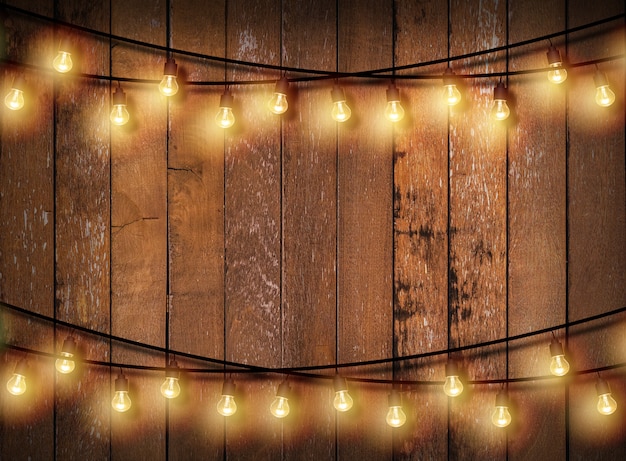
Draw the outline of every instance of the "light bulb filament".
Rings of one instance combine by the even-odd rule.
[[[22,90],[16,88],[12,88],[5,98],[5,104],[9,109],[14,110],[20,110],[24,105],[24,99]]]
[[[237,407],[234,397],[230,395],[223,395],[217,405],[217,410],[221,415],[226,416],[230,416],[236,413]]]
[[[63,73],[69,72],[73,68],[73,63],[71,58],[71,54],[67,51],[59,50],[58,54],[53,61],[53,66],[58,72]]]
[[[72,360],[73,354],[66,352],[61,352],[61,355],[65,358],[60,358],[56,360],[55,364],[56,368],[60,373],[67,374],[71,373],[75,368],[75,362]]]
[[[12,394],[17,396],[25,393],[26,389],[26,381],[25,376],[17,373],[14,373],[11,379],[7,383],[7,390]]]

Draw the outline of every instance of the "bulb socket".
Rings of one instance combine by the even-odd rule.
[[[456,74],[453,72],[451,68],[447,68],[443,75],[443,85],[446,86],[451,85],[455,85],[457,80]]]
[[[612,393],[611,392],[610,387],[607,381],[599,377],[596,383],[596,388],[597,394],[598,396],[608,394]]]
[[[233,106],[234,99],[232,95],[229,90],[227,90],[221,95],[220,100],[220,107],[223,108],[232,108]]]
[[[345,94],[342,88],[335,84],[331,92],[332,101],[336,103],[337,102],[341,102],[346,100]]]
[[[598,70],[597,70],[594,76],[594,81],[596,88],[604,87],[609,85],[606,75]]]
[[[124,91],[118,86],[112,96],[112,103],[114,106],[117,105],[126,105],[126,96]]]
[[[563,347],[561,343],[555,339],[553,339],[550,345],[550,353],[552,357],[558,356],[562,356],[564,355],[564,351]]]
[[[388,102],[400,101],[400,95],[399,91],[395,85],[391,84],[388,88],[386,92]]]
[[[22,359],[17,362],[13,373],[21,376],[26,376],[28,373],[28,364],[25,359]]]
[[[118,377],[115,381],[115,392],[128,392],[129,390],[129,384],[128,379],[122,374],[124,373],[120,373]]]
[[[446,364],[445,369],[445,373],[446,377],[453,376],[458,376],[459,374],[458,367],[456,363],[457,362],[451,361]]]
[[[335,392],[343,391],[347,391],[348,390],[347,386],[347,382],[345,378],[344,378],[339,375],[335,375],[333,380],[334,388]]]
[[[507,89],[504,85],[502,82],[498,83],[494,89],[494,100],[502,100],[506,101],[507,99]]]
[[[549,65],[560,64],[562,64],[561,56],[559,51],[553,46],[550,46],[548,51],[547,54],[547,58]]]
[[[172,378],[179,379],[180,377],[180,368],[179,368],[177,363],[175,360],[171,360],[167,369],[166,370],[166,378]]]
[[[70,42],[69,38],[65,37],[60,40],[58,50],[60,52],[64,52],[70,54],[71,54]]]
[[[25,79],[23,75],[19,75],[14,78],[11,88],[17,90],[23,91],[25,84]]]
[[[172,58],[168,58],[164,66],[164,70],[163,75],[176,76],[177,74],[177,67],[178,67],[175,61],[176,60]]]
[[[395,389],[392,389],[388,397],[388,406],[391,407],[396,407],[401,406],[402,402],[402,398],[400,392]]]
[[[274,93],[285,94],[287,94],[289,86],[289,82],[287,78],[286,77],[282,77],[282,78],[278,80],[275,86],[275,88]]]
[[[69,336],[64,340],[63,345],[61,351],[64,353],[70,354],[74,355],[77,347],[77,346],[74,340],[71,336]]]
[[[224,381],[222,389],[222,395],[233,396],[234,396],[236,387],[232,379],[228,379]]]
[[[495,406],[498,407],[508,407],[509,405],[509,400],[506,391],[499,391],[496,396],[495,402]]]
[[[287,382],[283,381],[279,386],[277,390],[276,396],[288,399],[289,397],[290,392],[290,388]]]

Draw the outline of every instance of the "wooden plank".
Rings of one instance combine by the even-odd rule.
[[[111,130],[111,265],[112,269],[111,290],[111,333],[148,344],[164,346],[167,297],[167,209],[166,205],[167,163],[167,112],[169,101],[157,91],[157,84],[129,83],[121,84],[127,95],[131,121],[127,125]],[[133,459],[144,458],[161,459],[165,458],[165,405],[154,374],[139,370],[123,370],[129,382],[133,407],[126,413],[111,412],[111,457]],[[112,33],[142,41],[165,45],[167,16],[164,5],[151,2],[115,2],[111,4]],[[146,48],[118,43],[112,50],[112,75],[116,77],[146,78],[160,80],[166,55]],[[111,358],[114,362],[163,366],[166,360],[162,354],[153,354],[144,350],[112,343]],[[119,370],[111,369],[111,394]],[[141,437],[128,437],[128,434],[141,434]]]
[[[49,75],[17,66],[2,66],[3,96],[17,75],[23,74],[26,81],[24,109],[16,112],[4,108],[1,112],[0,179],[0,227],[2,234],[0,241],[0,300],[48,316],[54,316],[54,220],[53,209],[54,159],[52,138],[53,126],[53,82]],[[12,458],[17,454],[35,459],[51,459],[54,455],[54,371],[49,359],[26,353],[2,350],[2,391],[0,398],[0,458]],[[8,13],[3,19],[4,42],[3,57],[25,64],[36,64],[46,62],[51,50],[49,44],[52,37],[52,29],[29,17]],[[49,324],[3,310],[0,321],[4,341],[8,344],[40,351],[51,351],[54,347],[53,330]],[[29,366],[26,394],[19,396],[9,394],[4,387],[12,375],[17,362],[26,359]],[[30,3],[21,5],[26,8],[37,8]],[[45,5],[40,5],[41,11],[45,11]]]
[[[294,83],[289,112],[282,117],[283,148],[283,316],[284,366],[304,366],[336,363],[336,327],[336,222],[337,202],[336,137],[320,109],[328,105],[328,89],[326,83]],[[294,67],[333,69],[335,61],[335,0],[318,1],[308,0],[299,2],[284,2],[283,21],[284,65]],[[298,386],[298,424],[285,425],[285,458],[302,460],[331,459],[335,452],[335,419],[344,415],[335,413],[332,403],[334,392],[330,380],[307,381]],[[332,375],[334,370],[326,370],[323,374]]]
[[[520,334],[562,323],[566,320],[566,177],[566,100],[567,82],[561,85],[550,83],[544,73],[510,77],[508,86],[515,99],[515,127],[509,133],[509,186],[508,195],[509,269],[508,323],[510,335]],[[563,379],[550,382],[527,383],[511,386],[515,395],[515,427],[510,432],[508,449],[510,459],[544,458],[564,459],[566,455],[565,388]],[[543,2],[537,1],[522,5],[514,4],[509,5],[509,42],[514,43],[560,31],[566,28],[564,2]],[[509,350],[509,375],[514,378],[549,375],[549,334],[514,342]],[[511,54],[510,70],[546,68],[549,42],[545,41],[515,49]],[[565,59],[564,39],[552,40]],[[556,332],[563,345],[568,346],[564,331]]]
[[[448,265],[448,110],[441,99],[442,89],[441,81],[433,80],[421,81],[397,80],[406,114],[405,121],[394,125],[395,140],[394,159],[394,272],[395,276],[394,313],[395,350],[398,357],[445,349],[448,345],[448,292],[447,287]],[[448,459],[447,400],[441,386],[421,386],[405,394],[406,413],[410,416],[405,427],[395,431],[394,452],[399,459]],[[400,66],[429,61],[446,55],[448,31],[447,2],[440,1],[427,4],[400,2],[396,3],[395,64]],[[444,380],[445,356],[402,362],[397,365],[395,375],[398,380]],[[443,73],[443,66],[416,69],[420,73]],[[419,42],[429,42],[430,47],[415,47]],[[415,74],[415,70],[400,73]]]
[[[625,72],[622,60],[598,64],[598,68],[605,73],[618,98],[613,106],[606,108],[597,106],[594,101],[594,66],[577,68],[569,88],[570,111],[568,115],[569,143],[568,162],[569,274],[569,319],[574,320],[614,309],[626,305],[626,232],[625,143],[624,116]],[[578,377],[570,389],[570,453],[576,453],[577,459],[623,458],[626,454],[624,443],[623,415],[617,412],[609,416],[600,415],[596,410],[595,376]],[[625,358],[623,346],[624,316],[570,328],[570,351],[575,369],[588,369],[623,362]],[[625,52],[623,20],[568,36],[568,57],[573,62],[582,62]],[[573,27],[624,12],[624,2],[611,1],[591,6],[580,0],[568,3],[569,25]],[[624,374],[622,370],[601,373],[618,397],[624,394]]]
[[[185,85],[181,90],[181,97],[170,108],[170,125],[168,151],[169,293],[169,348],[176,350],[219,359],[224,359],[224,132],[213,120],[219,106],[219,97],[224,88],[193,85]],[[177,400],[169,401],[168,456],[174,458],[219,459],[223,457],[224,443],[223,419],[215,408],[221,392],[221,380],[197,375],[187,375],[187,379],[182,379],[183,394]],[[218,0],[202,3],[176,0],[173,4],[172,31],[174,48],[224,57],[225,47],[225,0]],[[181,78],[191,81],[218,81],[224,78],[224,64],[182,56],[176,56]],[[178,360],[179,365],[202,366],[206,364]]]
[[[467,109],[455,116],[450,126],[450,211],[449,286],[450,345],[454,347],[500,338],[506,336],[506,138],[507,123],[497,125],[488,118],[493,96],[494,79],[473,79],[467,83]],[[451,409],[449,427],[449,456],[459,459],[504,459],[506,455],[506,431],[492,426],[490,419],[496,392],[499,387],[483,385],[468,389],[464,404]],[[450,52],[452,56],[486,49],[505,44],[507,18],[504,3],[495,1],[479,2],[463,2],[453,1],[450,8],[452,31],[450,39]],[[502,348],[482,348],[462,355],[461,365],[471,379],[506,378],[506,357]],[[465,73],[505,71],[504,53],[481,56],[475,60],[467,59],[454,63]]]
[[[338,282],[338,316],[337,329],[339,363],[390,357],[393,353],[393,304],[392,237],[393,233],[392,132],[382,113],[385,105],[385,83],[369,84],[363,81],[340,81],[352,110],[352,118],[345,124],[337,125],[338,147],[338,248],[337,260]],[[371,1],[347,1],[339,3],[338,18],[338,70],[351,72],[389,66],[391,62],[392,44],[392,11],[387,2]],[[384,417],[387,411],[387,390],[383,385],[352,385],[357,403],[348,418],[338,420],[337,451],[339,459],[384,460],[392,457],[392,429],[386,425]],[[373,369],[346,370],[346,374],[366,377],[392,378],[391,366]],[[358,445],[352,442],[357,436],[364,442]]]
[[[230,130],[226,137],[225,230],[226,271],[225,288],[225,354],[228,360],[276,368],[282,364],[283,351],[281,294],[281,168],[280,119],[268,112],[266,104],[274,87],[235,85],[231,89],[236,100],[242,101],[235,130]],[[282,424],[295,424],[297,420],[291,415],[287,421],[275,419],[269,412],[269,406],[274,397],[281,377],[234,376],[242,398],[240,409],[235,416],[227,421],[225,450],[227,459],[279,459],[283,450]],[[246,1],[228,1],[227,51],[230,58],[262,63],[280,64],[280,0]],[[277,72],[244,67],[229,67],[227,77],[233,81],[277,78]]]

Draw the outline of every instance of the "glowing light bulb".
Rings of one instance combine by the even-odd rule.
[[[446,377],[445,382],[443,387],[445,394],[451,397],[455,397],[461,394],[464,388],[462,383],[459,377],[458,368],[455,362],[448,362],[446,365]]]
[[[596,388],[598,397],[597,408],[598,412],[603,415],[610,415],[614,413],[617,408],[617,403],[612,396],[610,388],[608,382],[600,378],[599,377],[596,383]]]
[[[282,114],[286,112],[288,108],[288,104],[287,95],[289,84],[287,78],[283,77],[276,84],[274,92],[272,97],[268,103],[268,107],[271,112],[278,115]]]
[[[5,104],[9,109],[14,110],[18,110],[22,109],[25,103],[23,94],[24,82],[24,78],[21,76],[19,76],[14,79],[10,92],[6,96],[4,100]]]
[[[110,115],[110,120],[114,125],[121,126],[125,124],[129,121],[130,116],[126,108],[126,96],[123,90],[118,86],[115,92],[112,97],[112,101],[113,109]]]
[[[180,372],[178,367],[176,361],[172,360],[169,366],[166,370],[166,377],[165,381],[161,384],[160,390],[161,394],[166,398],[171,399],[178,397],[180,394],[181,390],[179,382],[180,376]]]
[[[552,357],[550,365],[550,371],[553,375],[558,376],[563,376],[567,374],[570,368],[569,362],[565,359],[564,354],[563,348],[560,342],[555,339],[553,339],[550,345],[550,352]]]
[[[173,58],[168,58],[164,66],[163,78],[159,85],[159,91],[165,96],[173,96],[178,92],[179,88],[177,81],[177,65]]]
[[[555,47],[551,46],[547,53],[547,57],[550,69],[548,72],[547,77],[549,81],[555,84],[560,84],[564,82],[567,78],[567,71],[563,68],[560,53]]]
[[[235,118],[232,110],[233,104],[233,97],[227,89],[221,96],[220,101],[220,108],[215,118],[215,120],[218,126],[225,129],[233,126],[235,122]]]
[[[449,106],[457,105],[461,100],[462,96],[456,85],[456,78],[454,72],[449,68],[444,72],[443,79],[443,84],[444,88],[443,95],[444,102]]]
[[[224,416],[230,416],[236,413],[237,409],[237,405],[234,398],[235,390],[235,386],[233,381],[229,379],[223,382],[222,395],[217,405],[217,409],[218,413]]]
[[[390,426],[395,428],[400,427],[406,423],[406,415],[402,408],[401,401],[401,397],[400,393],[396,390],[392,390],[388,398],[388,402],[389,408],[386,417],[386,423]]]
[[[387,104],[385,108],[384,114],[385,118],[391,122],[396,122],[400,121],[404,118],[405,112],[403,107],[400,102],[400,98],[399,91],[393,84],[388,87],[387,92]]]
[[[615,99],[615,94],[610,88],[605,74],[600,72],[601,71],[597,71],[594,77],[594,81],[596,88],[595,100],[598,105],[602,107],[609,107],[614,103]]]
[[[115,392],[114,396],[112,400],[112,406],[115,411],[121,412],[125,412],[129,410],[132,404],[131,400],[128,394],[129,386],[128,381],[121,372],[118,377],[115,381]]]
[[[334,379],[334,384],[335,396],[333,401],[333,405],[336,410],[341,412],[345,412],[351,409],[353,405],[353,400],[348,391],[347,386],[346,379],[336,375]]]
[[[348,120],[351,116],[351,110],[347,104],[344,91],[339,87],[335,85],[331,93],[331,95],[333,102],[333,106],[331,111],[331,115],[334,120],[338,122],[344,122]]]
[[[75,370],[75,362],[71,359],[74,355],[76,348],[76,344],[73,339],[74,338],[68,336],[64,341],[60,354],[64,358],[58,358],[55,362],[55,367],[57,371],[64,374],[68,374]]]
[[[290,388],[286,382],[283,382],[279,385],[276,396],[274,400],[270,406],[270,411],[275,417],[280,418],[284,418],[289,414],[290,410],[288,399]]]
[[[491,117],[495,120],[502,121],[508,118],[510,114],[510,110],[507,104],[507,90],[502,83],[498,83],[494,90],[494,98],[492,107],[491,112]]]
[[[70,71],[73,67],[73,63],[69,49],[69,44],[67,40],[62,40],[59,46],[58,53],[53,60],[52,64],[54,69],[60,73],[66,73]]]
[[[13,395],[19,396],[25,393],[27,389],[26,382],[27,365],[24,360],[20,360],[16,365],[12,377],[8,380],[7,385],[7,390]]]
[[[496,396],[495,410],[492,415],[492,423],[498,427],[506,427],[511,423],[512,419],[511,415],[508,408],[508,399],[507,395],[503,392],[499,392]]]

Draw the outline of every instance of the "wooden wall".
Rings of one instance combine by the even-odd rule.
[[[546,67],[547,40],[449,63],[457,74],[506,74],[513,114],[507,124],[496,125],[487,118],[497,77],[464,79],[462,105],[448,110],[441,101],[441,79],[404,79],[414,74],[440,76],[446,68],[445,59],[548,35],[625,12],[622,1],[542,0],[425,1],[379,0],[190,0],[148,1],[11,0],[2,3],[105,34],[99,36],[8,9],[2,12],[2,92],[21,71],[27,79],[26,106],[21,112],[0,111],[0,338],[10,345],[54,354],[70,333],[77,339],[81,359],[164,368],[171,356],[17,313],[8,304],[69,324],[189,355],[176,357],[182,368],[208,367],[194,355],[270,368],[331,365],[431,353],[536,331],[626,306],[625,19],[551,39],[570,64],[621,54],[622,58],[600,64],[618,98],[608,110],[593,103],[593,65],[572,69],[564,86],[550,85],[544,75],[514,72]],[[626,374],[623,367],[603,372],[620,404],[616,414],[604,418],[595,411],[595,374],[508,384],[514,422],[507,430],[492,426],[490,415],[501,380],[548,375],[550,333],[453,354],[465,380],[492,381],[469,386],[456,401],[442,394],[446,354],[376,366],[340,369],[345,376],[367,379],[348,383],[356,404],[348,414],[337,414],[331,405],[333,393],[329,380],[291,377],[292,415],[279,421],[267,412],[282,374],[234,374],[239,412],[227,420],[216,413],[223,373],[183,373],[181,398],[169,402],[158,394],[163,372],[128,368],[133,408],[126,415],[111,411],[110,398],[119,369],[84,363],[70,376],[55,373],[50,357],[28,354],[32,374],[28,393],[18,398],[0,391],[0,459],[438,460],[625,459],[626,451]],[[348,123],[338,125],[329,118],[331,80],[291,83],[289,112],[281,117],[265,110],[274,85],[232,85],[237,124],[225,132],[212,123],[224,86],[182,85],[179,95],[167,101],[152,84],[125,79],[161,79],[166,51],[109,39],[108,33],[163,47],[278,66],[351,73],[440,60],[437,64],[396,72],[407,117],[393,127],[382,116],[388,79],[341,79],[354,115]],[[556,331],[575,371],[626,362],[626,315]],[[280,71],[223,63],[175,53],[180,81],[245,81],[280,78]],[[408,424],[396,430],[384,424],[388,396],[391,380],[424,383],[401,385]],[[109,125],[110,93],[118,77],[127,96],[131,122],[122,128]],[[47,70],[61,37],[71,36],[76,69],[68,76]],[[0,352],[0,375],[5,382],[24,353],[5,346]]]

